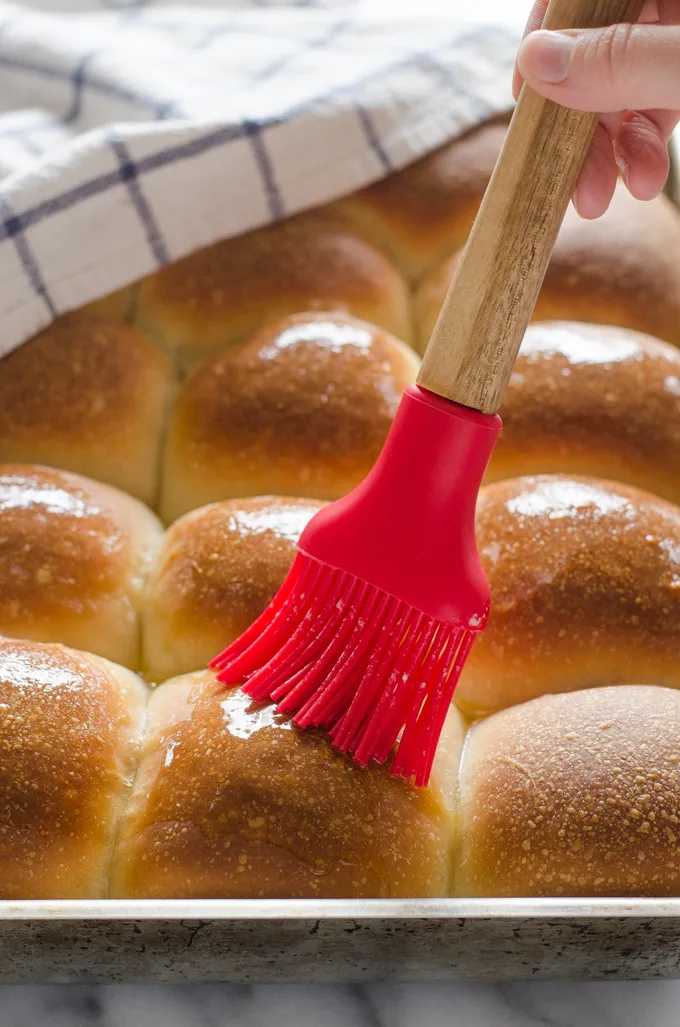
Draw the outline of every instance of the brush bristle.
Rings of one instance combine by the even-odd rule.
[[[476,632],[436,620],[349,574],[299,553],[284,585],[261,617],[211,664],[221,683],[241,684],[245,693],[257,702],[275,702],[279,711],[291,714],[298,727],[316,726],[327,729],[335,747],[365,767],[373,758],[384,763],[396,745],[391,773],[423,786],[428,782],[437,745],[451,698]]]

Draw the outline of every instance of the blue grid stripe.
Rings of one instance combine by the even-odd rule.
[[[109,98],[118,100],[128,104],[133,107],[144,109],[152,113],[161,106],[166,107],[170,101],[160,101],[156,98],[144,95],[117,85],[111,82],[94,77],[90,77],[83,84],[93,91]],[[46,65],[0,53],[0,69],[24,72],[31,76],[35,75],[63,82],[72,83],[74,73],[61,68]],[[180,115],[180,109],[176,109],[176,116]]]
[[[362,104],[356,102],[354,106],[360,123],[371,148],[378,158],[384,170],[387,172],[393,171],[393,166],[388,155],[385,150],[377,133],[367,110]]]
[[[8,200],[0,194],[0,210],[3,216],[3,224],[7,227],[8,235],[12,238],[15,248],[23,269],[34,291],[39,295],[52,318],[57,317],[57,310],[51,298],[42,274],[24,234],[21,229],[18,220],[14,217],[13,212]]]
[[[255,156],[266,193],[271,216],[275,220],[282,218],[285,212],[281,195],[277,185],[272,164],[269,158],[265,145],[261,126],[253,122],[245,122],[243,127],[246,135],[249,140]]]
[[[112,133],[110,140],[112,148],[120,164],[121,179],[126,186],[140,220],[143,226],[152,252],[156,261],[161,266],[169,262],[169,255],[158,224],[142,191],[139,181],[139,170],[131,158],[128,150],[124,143]]]

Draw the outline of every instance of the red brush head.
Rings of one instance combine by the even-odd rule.
[[[463,408],[414,386],[407,389],[383,450],[372,472],[354,492],[320,511],[307,526],[299,542],[299,554],[285,584],[258,621],[211,664],[225,683],[243,682],[246,693],[258,701],[273,700],[302,727],[313,725],[328,727],[334,744],[365,765],[373,758],[385,761],[401,733],[392,772],[426,784],[451,696],[474,637],[487,624],[489,592],[473,536],[477,494],[501,424],[500,419]]]

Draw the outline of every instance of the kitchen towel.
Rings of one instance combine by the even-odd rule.
[[[474,23],[465,4],[452,0],[229,0],[180,5],[166,0],[44,0],[23,4],[0,2],[0,357],[61,314],[107,294],[200,247],[335,199],[394,171],[511,105],[510,76],[519,36],[516,27]]]

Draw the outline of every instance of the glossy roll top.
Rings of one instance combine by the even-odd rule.
[[[314,500],[268,496],[229,501],[209,505],[185,515],[168,529],[151,571],[145,593],[144,622],[144,670],[150,680],[158,682],[177,675],[204,668],[227,645],[239,636],[263,611],[280,587],[293,562],[299,536],[310,519],[323,504]]]
[[[503,427],[485,480],[489,481],[536,473],[584,474],[629,483],[676,502],[680,501],[680,349],[632,330],[603,325],[589,325],[576,322],[547,322],[529,326],[501,407]]]
[[[270,324],[248,339],[201,366],[183,385],[171,418],[165,450],[161,512],[168,523],[196,506],[233,497],[272,494],[334,499],[346,493],[365,477],[380,453],[404,389],[415,379],[419,362],[413,351],[385,331],[345,315],[304,313]]]
[[[321,211],[300,216],[208,247],[168,266],[140,283],[135,324],[173,357],[181,368],[186,369],[253,333],[265,323],[303,310],[343,311],[368,320],[408,341],[411,331],[407,288],[393,264],[346,218],[337,213]]]
[[[477,509],[477,541],[491,590],[491,613],[488,626],[470,654],[454,699],[465,712],[477,716],[550,692],[573,691],[587,687],[623,683],[680,686],[680,507],[628,486],[582,477],[547,475],[498,482],[482,489]]]
[[[140,608],[145,579],[161,538],[162,526],[147,508],[126,494],[78,475],[34,465],[0,464],[0,635],[63,643],[88,650],[136,670],[140,661]]]

